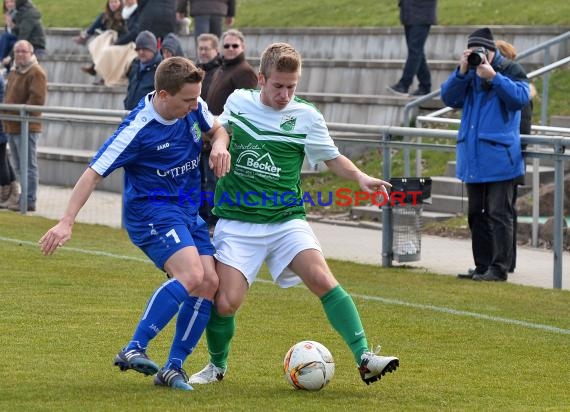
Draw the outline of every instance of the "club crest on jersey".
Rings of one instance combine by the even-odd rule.
[[[195,143],[199,142],[201,138],[201,130],[198,123],[196,122],[195,122],[192,127],[192,136]]]
[[[296,118],[292,116],[283,116],[281,120],[280,127],[283,131],[289,132],[293,130],[295,126],[296,122]]]

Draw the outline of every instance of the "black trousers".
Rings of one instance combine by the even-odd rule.
[[[483,272],[489,269],[498,274],[506,276],[513,260],[513,218],[514,214],[513,199],[515,179],[505,181],[482,183],[467,184],[468,198],[468,222],[471,234],[474,262],[479,272]]]
[[[0,143],[0,185],[3,186],[9,185],[16,180],[15,172],[11,164],[7,151],[7,143]]]

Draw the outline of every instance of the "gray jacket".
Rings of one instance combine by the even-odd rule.
[[[400,14],[400,20],[403,25],[432,25],[437,24],[437,0],[399,0]]]

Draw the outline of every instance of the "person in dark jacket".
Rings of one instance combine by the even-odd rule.
[[[0,122],[0,209],[6,208],[11,204],[18,205],[20,194],[20,187],[17,181],[15,172],[9,158],[7,148],[8,138],[3,129],[2,122]],[[0,74],[0,102],[3,102],[4,96],[4,77]]]
[[[176,11],[176,0],[138,0],[139,24],[140,31],[148,30],[154,34],[159,42],[159,46],[164,38],[168,33],[175,32],[177,28]]]
[[[5,24],[4,31],[0,36],[0,60],[10,56],[13,46],[17,40],[17,37],[12,33],[12,29],[14,24],[13,19],[16,13],[16,5],[15,0],[3,0],[3,12]],[[11,61],[11,57],[7,62]]]
[[[508,271],[509,273],[513,273],[516,267],[517,249],[517,239],[518,217],[516,207],[516,203],[518,195],[518,185],[525,185],[525,176],[523,175],[516,180],[515,180],[513,196],[513,245],[512,262]],[[531,134],[533,110],[533,99],[536,95],[536,90],[533,84],[529,82],[530,94],[530,99],[528,104],[524,106],[521,112],[521,119],[519,128],[521,135],[523,134],[527,135]],[[495,43],[498,49],[503,56],[511,60],[515,60],[517,56],[516,48],[511,44],[503,40],[497,40]],[[521,145],[522,151],[526,150],[526,145]]]
[[[41,57],[45,54],[46,44],[46,36],[41,19],[42,15],[30,0],[16,0],[16,13],[13,20],[14,24],[12,30],[18,40],[27,40],[34,48],[34,52],[37,57]]]
[[[219,53],[219,40],[216,35],[209,33],[203,33],[197,38],[198,52],[198,62],[197,66],[205,72],[204,78],[202,82],[201,97],[206,100],[214,72],[222,64],[222,58]],[[201,189],[203,193],[214,193],[217,179],[213,171],[209,166],[209,160],[212,146],[209,142],[204,142],[202,146],[202,152],[200,160],[201,184]],[[208,202],[204,202],[200,205],[199,212],[200,216],[209,224],[210,228],[214,226],[217,218],[212,214],[213,205]]]
[[[456,174],[459,179],[466,183],[468,195],[468,223],[470,228],[475,269],[458,277],[482,281],[506,281],[507,273],[512,261],[513,229],[513,186],[517,178],[524,174],[524,163],[521,150],[520,130],[521,111],[530,101],[530,92],[528,79],[521,65],[505,59],[497,49],[490,28],[482,28],[473,32],[468,38],[467,49],[462,52],[458,67],[441,86],[441,98],[447,106],[462,109],[461,125],[458,132],[456,153],[457,157]]]
[[[136,38],[140,31],[139,26],[139,15],[138,4],[137,0],[125,0],[124,3],[121,14],[123,19],[125,23],[125,29],[123,33],[124,34],[120,34],[114,44],[115,46],[125,45],[132,42],[135,42]]]
[[[219,39],[216,35],[209,33],[203,33],[197,38],[198,50],[198,62],[197,66],[206,72],[202,84],[201,97],[206,100],[209,88],[211,84],[212,77],[215,71],[222,63],[222,57],[219,52]]]
[[[397,95],[407,95],[414,78],[417,76],[419,82],[419,86],[415,91],[411,93],[411,96],[419,96],[427,94],[431,91],[431,76],[424,49],[431,25],[437,24],[437,0],[399,0],[400,14],[400,20],[404,28],[405,35],[408,52],[402,75],[399,81],[395,84],[388,87],[389,91]]]
[[[136,49],[138,56],[133,62],[129,70],[128,76],[129,80],[126,96],[124,100],[124,109],[131,110],[135,108],[143,97],[154,90],[154,76],[157,68],[162,59],[157,46],[157,40],[153,33],[145,30],[139,33],[136,39]]]
[[[194,34],[196,39],[203,33],[208,33],[215,34],[218,38],[222,38],[224,20],[227,27],[231,27],[234,23],[236,7],[235,0],[179,0],[177,10],[177,18],[180,20],[189,15],[193,18]]]

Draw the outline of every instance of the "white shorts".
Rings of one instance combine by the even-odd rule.
[[[267,263],[270,272],[273,279],[280,287],[285,288],[299,284],[302,280],[287,267],[297,254],[304,250],[315,249],[322,253],[321,247],[309,224],[305,220],[295,219],[280,223],[260,224],[219,218],[214,231],[213,241],[216,251],[214,256],[217,260],[238,270],[244,275],[249,285],[254,282],[263,263]]]

